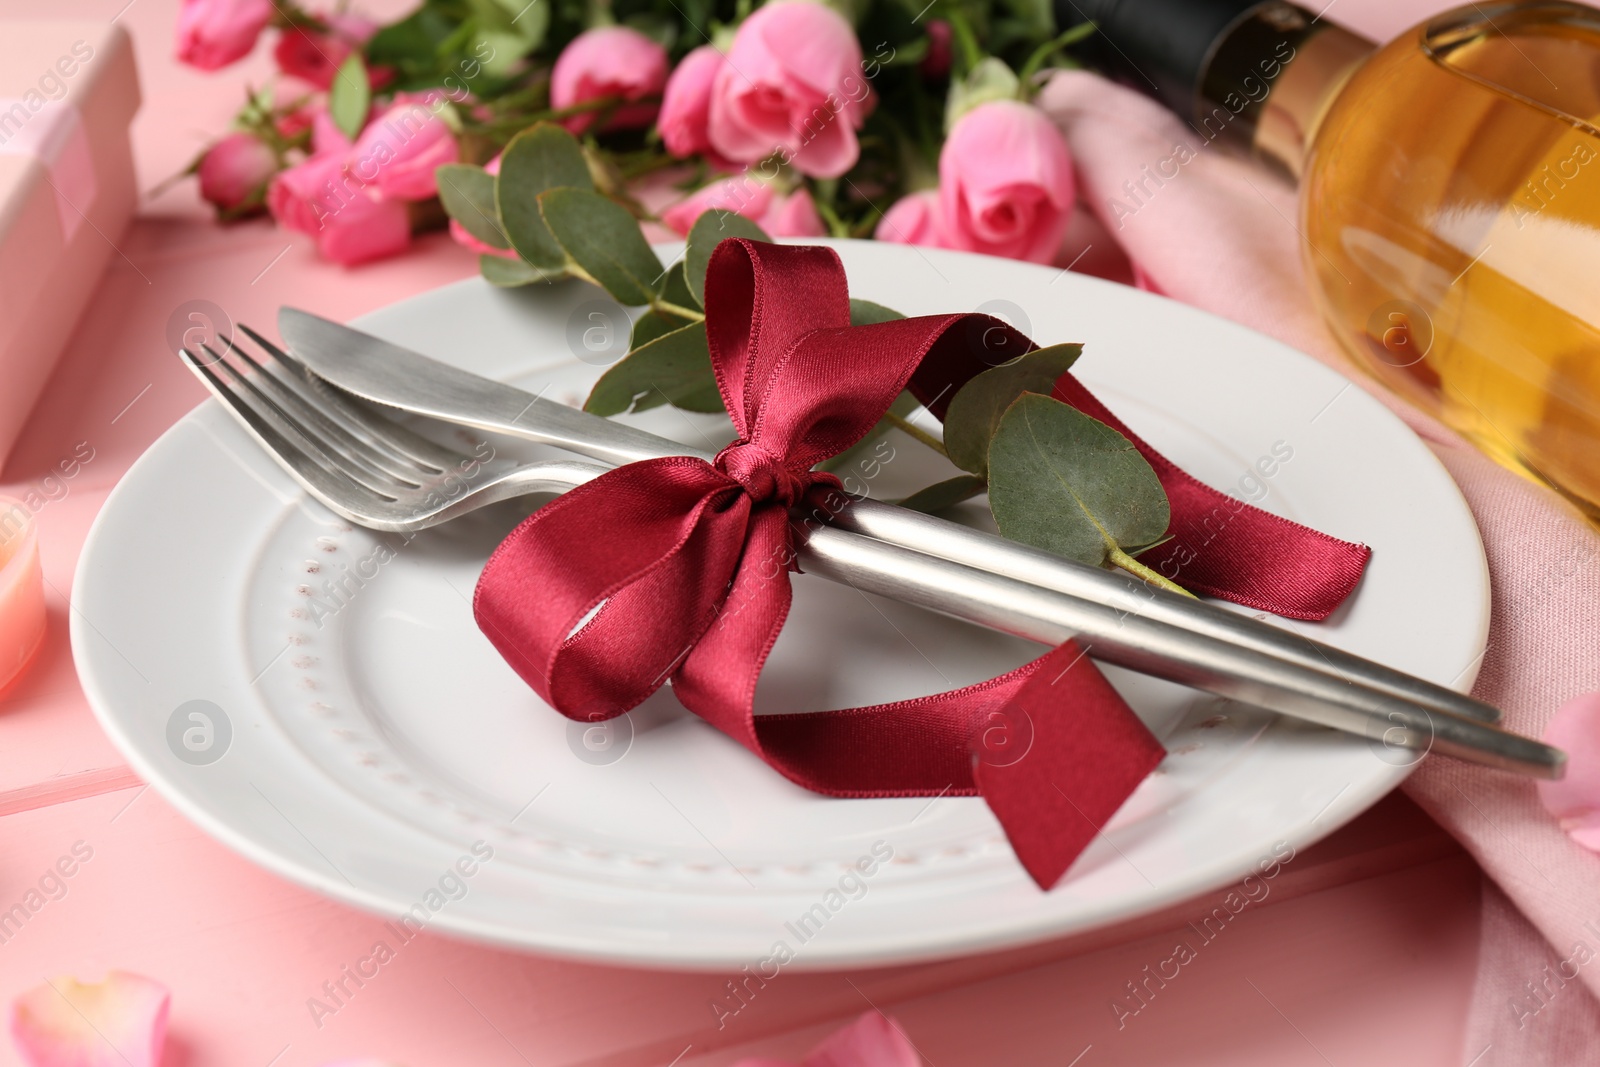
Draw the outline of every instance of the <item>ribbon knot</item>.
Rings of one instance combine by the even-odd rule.
[[[777,502],[787,509],[797,504],[812,486],[819,484],[839,485],[838,479],[830,475],[794,468],[784,457],[776,455],[759,443],[737,441],[723,448],[712,462],[714,467],[741,485],[756,506]]]
[[[706,278],[706,328],[713,370],[738,439],[709,463],[689,456],[621,466],[544,506],[509,535],[486,564],[473,599],[478,625],[515,670],[546,702],[571,719],[597,721],[625,713],[670,680],[676,698],[792,781],[811,790],[840,797],[983,796],[1002,824],[1021,862],[1040,885],[1050,887],[1164,755],[1163,748],[1072,641],[999,678],[950,692],[866,708],[755,716],[756,681],[788,614],[796,543],[787,508],[820,484],[832,486],[828,509],[847,504],[835,477],[812,468],[859,442],[906,387],[941,415],[951,393],[994,362],[997,337],[1007,358],[1031,350],[1033,343],[995,318],[944,314],[852,327],[844,268],[833,250],[728,239],[713,251]],[[1181,559],[1190,587],[1304,618],[1324,618],[1358,581],[1366,551],[1238,503],[1224,527]],[[1233,501],[1193,480],[1129,433],[1169,489],[1176,533]],[[1069,374],[1058,383],[1056,395],[1126,432]],[[1254,567],[1276,551],[1297,557],[1288,567]]]

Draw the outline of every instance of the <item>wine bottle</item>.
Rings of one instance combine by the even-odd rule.
[[[1063,25],[1091,18],[1097,23],[1095,65],[1167,103],[1205,140],[1233,144],[1299,182],[1302,255],[1315,301],[1335,335],[1358,363],[1387,387],[1451,424],[1502,464],[1557,488],[1596,519],[1600,513],[1600,10],[1559,0],[1471,4],[1433,17],[1381,47],[1294,3],[1241,0],[1057,0]]]

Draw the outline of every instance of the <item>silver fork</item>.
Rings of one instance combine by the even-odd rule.
[[[797,557],[804,571],[1052,646],[1074,637],[1094,658],[1367,738],[1386,746],[1435,751],[1541,779],[1560,776],[1565,756],[1558,750],[1472,719],[1431,710],[1400,695],[1357,683],[1219,636],[1185,629],[1157,618],[922,553],[830,526],[822,526],[797,539]],[[331,388],[287,353],[247,327],[240,328],[270,358],[263,363],[229,340],[222,353],[209,346],[179,354],[207,388],[300,485],[337,515],[372,529],[406,532],[433,526],[497,501],[532,493],[564,491],[605,473],[606,467],[577,461],[545,460],[522,463],[441,446]]]
[[[202,343],[200,353],[180,349],[181,358],[246,429],[306,490],[336,514],[358,525],[383,531],[410,532],[434,526],[496,502],[536,493],[565,491],[603,474],[607,468],[595,463],[558,460],[518,462],[480,451],[470,453],[441,445],[371,411],[323,383],[284,352],[248,327],[240,327],[273,361],[273,371],[229,340],[223,353]],[[244,370],[225,357],[236,355]]]

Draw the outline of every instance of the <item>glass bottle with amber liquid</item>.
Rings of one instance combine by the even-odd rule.
[[[1559,0],[1470,4],[1430,19],[1380,47],[1293,3],[1235,0],[1057,0],[1064,25],[1090,17],[1099,24],[1097,65],[1160,97],[1206,139],[1232,142],[1299,181],[1304,262],[1316,301],[1336,336],[1359,364],[1388,387],[1458,429],[1499,462],[1550,485],[1600,519],[1600,10]]]

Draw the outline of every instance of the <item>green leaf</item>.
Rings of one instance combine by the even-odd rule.
[[[902,313],[873,302],[860,299],[850,298],[850,321],[852,326],[869,325],[906,318]]]
[[[686,321],[674,315],[667,314],[654,310],[648,310],[634,322],[631,335],[630,350],[638,349],[662,336],[689,325]]]
[[[545,223],[567,257],[603,287],[610,295],[624,305],[651,304],[663,273],[662,265],[644,237],[637,220],[626,209],[593,191],[577,188],[555,188],[540,195],[538,201]]]
[[[507,250],[510,246],[498,214],[495,199],[495,178],[479,166],[468,164],[445,164],[436,168],[435,173],[441,203],[447,213],[476,239],[494,248]]]
[[[1003,60],[991,55],[983,59],[961,81],[952,81],[946,103],[944,129],[947,135],[960,118],[983,103],[1004,99],[1020,99],[1022,95],[1021,83],[1016,74]]]
[[[554,282],[568,277],[564,270],[547,271],[521,260],[484,254],[480,256],[480,270],[485,280],[496,287],[511,288],[541,282]]]
[[[771,238],[754,222],[734,212],[723,209],[713,209],[702,213],[691,227],[684,257],[684,273],[697,307],[704,307],[704,287],[706,272],[710,257],[716,246],[725,238],[740,237],[771,243]]]
[[[530,263],[545,270],[565,269],[567,256],[546,225],[539,208],[538,197],[549,190],[560,188],[592,189],[592,180],[577,139],[563,128],[549,123],[539,123],[515,136],[504,150],[495,191],[497,210],[511,247]]]
[[[1135,552],[1163,538],[1171,518],[1167,497],[1153,469],[1125,436],[1108,426],[1051,397],[1028,393],[1017,399],[1005,413],[989,447],[989,502],[1002,535],[1088,564],[1103,565],[1113,548]]]
[[[962,469],[979,476],[986,474],[991,440],[1006,410],[1024,393],[1050,394],[1057,379],[1071,367],[1081,353],[1082,345],[1066,344],[1036,350],[974,376],[952,397],[943,421],[943,439],[951,461]]]
[[[602,375],[585,402],[585,411],[606,416],[632,411],[643,411],[667,403],[686,410],[701,412],[719,412],[724,410],[711,366],[704,322],[683,327],[659,337],[636,349]]]
[[[664,276],[660,288],[661,299],[681,307],[696,308],[702,306],[688,287],[685,271],[685,264],[681,261],[668,268]]]
[[[897,502],[902,507],[931,514],[939,512],[983,492],[987,483],[982,479],[966,473],[924,488]]]
[[[329,110],[335,125],[348,137],[353,139],[358,136],[365,124],[371,101],[370,85],[365,64],[359,51],[353,51],[339,68],[330,89]]]

